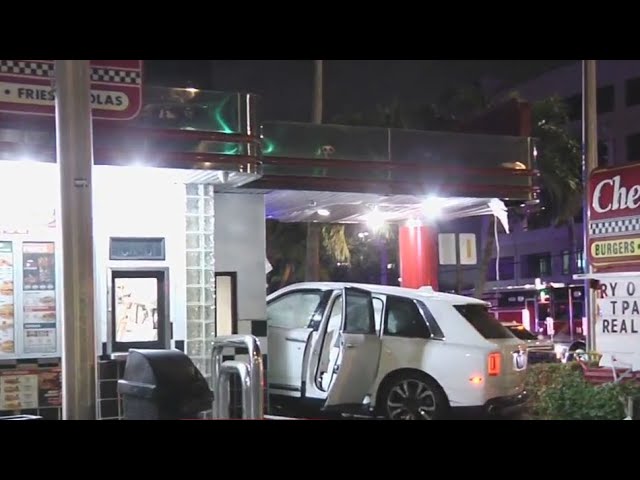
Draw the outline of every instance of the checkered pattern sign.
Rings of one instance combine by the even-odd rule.
[[[0,114],[8,114],[54,116],[56,91],[53,81],[55,77],[55,60],[0,60]],[[142,60],[90,60],[91,105],[93,118],[104,120],[131,120],[138,115],[142,107]]]
[[[32,62],[13,60],[0,60],[0,73],[5,74],[12,74],[24,76],[31,76],[48,78],[53,76],[54,67],[53,63],[36,62]]]
[[[140,85],[141,81],[141,76],[139,71],[128,71],[111,69],[97,68],[93,67],[91,75],[91,80],[96,82],[119,83]]]
[[[54,64],[52,63],[9,60],[0,60],[0,73],[34,77],[48,78],[53,77],[54,71]],[[122,70],[116,69],[91,67],[91,80],[95,82],[118,83],[136,85],[141,84],[141,75],[139,71]]]
[[[589,227],[589,234],[593,237],[601,237],[619,235],[636,232],[640,232],[640,217],[631,217],[629,218],[625,218],[610,220],[598,221],[590,222]]]

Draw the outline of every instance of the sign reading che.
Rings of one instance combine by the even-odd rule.
[[[621,167],[594,170],[589,180],[589,230],[588,251],[590,262],[596,272],[601,271],[640,271],[640,164]]]
[[[53,87],[54,69],[54,60],[0,60],[0,112],[5,113],[40,115],[51,116],[55,115],[55,91]],[[141,108],[142,60],[91,60],[91,96],[92,114],[95,119],[112,120],[130,120],[137,116]]]

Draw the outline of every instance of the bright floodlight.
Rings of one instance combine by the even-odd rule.
[[[326,209],[322,209],[322,208],[317,210],[318,215],[323,216],[328,216],[330,215],[330,211]]]
[[[365,216],[366,223],[371,230],[376,231],[382,228],[385,222],[384,215],[379,211],[376,206],[372,211]]]
[[[422,204],[422,210],[425,217],[426,218],[431,220],[436,219],[442,214],[444,203],[444,199],[434,196],[430,196],[425,199]]]

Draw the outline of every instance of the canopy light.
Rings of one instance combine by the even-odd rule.
[[[433,196],[429,196],[422,203],[422,211],[426,219],[431,220],[438,219],[441,215],[443,210],[445,199]]]
[[[377,205],[371,212],[365,215],[365,220],[368,226],[371,230],[376,231],[380,229],[384,226],[385,220],[384,215],[379,211]]]

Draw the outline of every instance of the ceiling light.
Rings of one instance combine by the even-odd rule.
[[[377,207],[373,207],[375,208],[369,213],[365,215],[365,220],[368,226],[371,230],[376,231],[380,229],[384,226],[385,220],[384,215],[379,211]]]
[[[428,196],[422,203],[422,210],[425,217],[430,220],[436,219],[442,214],[443,206],[444,208],[445,199],[434,196]]]

